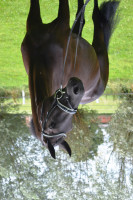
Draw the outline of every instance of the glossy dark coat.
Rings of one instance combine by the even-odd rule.
[[[40,13],[39,0],[31,0],[31,5],[27,21],[27,32],[22,44],[21,48],[24,65],[29,78],[29,86],[31,99],[32,113],[35,134],[41,141],[41,132],[42,126],[40,122],[41,110],[43,102],[45,102],[43,117],[43,121],[54,99],[53,95],[60,86],[63,77],[63,88],[66,88],[69,94],[71,103],[73,107],[77,108],[79,103],[84,104],[91,102],[95,100],[102,95],[107,84],[109,72],[109,65],[107,49],[112,29],[107,27],[108,23],[111,26],[110,18],[115,14],[118,2],[114,1],[113,2],[104,3],[103,8],[99,9],[97,0],[94,0],[93,23],[94,21],[94,35],[92,45],[87,42],[87,41],[80,36],[79,41],[75,71],[74,67],[75,52],[80,19],[78,21],[71,36],[71,37],[64,73],[63,72],[63,65],[69,33],[70,33],[69,18],[69,11],[68,0],[59,0],[59,9],[57,18],[49,24],[43,24],[41,18]],[[65,133],[71,130],[72,126],[72,115],[66,114],[56,108],[52,115],[53,115],[47,125],[46,130],[47,134],[56,133],[59,131],[64,131]],[[81,83],[77,81],[75,87],[72,80],[71,90],[67,88],[68,82],[71,77],[77,77],[79,81],[81,79],[84,89],[78,92],[77,97],[74,93],[74,87],[78,88]],[[78,4],[77,15],[83,4],[83,0],[78,0]],[[54,118],[55,127],[50,127],[52,118]],[[114,11],[110,11],[113,7]],[[51,143],[55,143],[51,139]],[[63,100],[65,105],[65,99]]]

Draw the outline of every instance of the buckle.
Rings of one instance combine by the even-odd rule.
[[[61,90],[63,89],[58,89],[55,93],[54,98],[59,99],[60,99],[64,96],[62,95],[65,94],[65,91]]]

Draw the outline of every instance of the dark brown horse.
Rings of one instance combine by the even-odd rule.
[[[68,0],[59,0],[59,7],[58,16],[55,20],[48,24],[43,24],[41,18],[40,13],[39,0],[31,0],[31,4],[27,22],[27,32],[21,47],[24,65],[29,78],[29,86],[32,110],[32,130],[34,134],[49,150],[53,158],[55,158],[55,153],[54,146],[58,145],[62,148],[66,149],[70,156],[71,154],[71,150],[64,138],[68,132],[72,129],[72,118],[77,109],[79,104],[85,104],[93,101],[103,94],[104,91],[107,84],[109,71],[108,48],[109,41],[113,28],[115,13],[119,3],[116,0],[103,3],[99,9],[98,4],[98,0],[94,0],[93,20],[94,24],[94,35],[92,45],[90,45],[85,39],[78,37],[78,33],[81,37],[82,30],[85,20],[80,16],[70,37],[70,43],[69,43],[67,55],[66,54],[70,30],[69,21],[69,11]],[[78,0],[78,5],[77,16],[84,4],[82,0]],[[76,65],[75,62],[75,52],[77,48]],[[81,19],[84,23],[80,26]],[[78,39],[78,49],[76,46]],[[79,32],[79,28],[81,28],[81,33]]]

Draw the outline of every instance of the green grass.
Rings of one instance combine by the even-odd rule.
[[[23,65],[20,47],[25,34],[25,26],[30,4],[30,0],[0,0],[0,89],[2,88],[6,89],[19,88],[21,89],[27,87],[28,81],[26,73]],[[133,50],[133,16],[132,18],[133,3],[129,0],[122,0],[120,4],[119,11],[119,15],[120,21],[111,39],[109,51],[110,67],[110,74],[109,78],[110,82],[118,82],[119,80],[124,83],[132,83],[133,77],[133,58],[132,54]],[[56,18],[58,10],[58,0],[51,0],[53,1],[45,0],[40,0],[41,10],[43,21],[47,23]],[[85,15],[86,21],[83,33],[83,37],[91,43],[92,39],[93,31],[93,24],[91,18],[93,6],[93,0],[91,0],[87,6]],[[77,4],[77,0],[69,0],[71,15],[71,24],[73,23],[75,16]],[[102,0],[98,1],[102,3]]]

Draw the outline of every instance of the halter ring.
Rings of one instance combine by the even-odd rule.
[[[62,98],[64,93],[66,92],[61,90],[63,89],[58,89],[55,93],[54,98],[59,99],[61,99]]]

